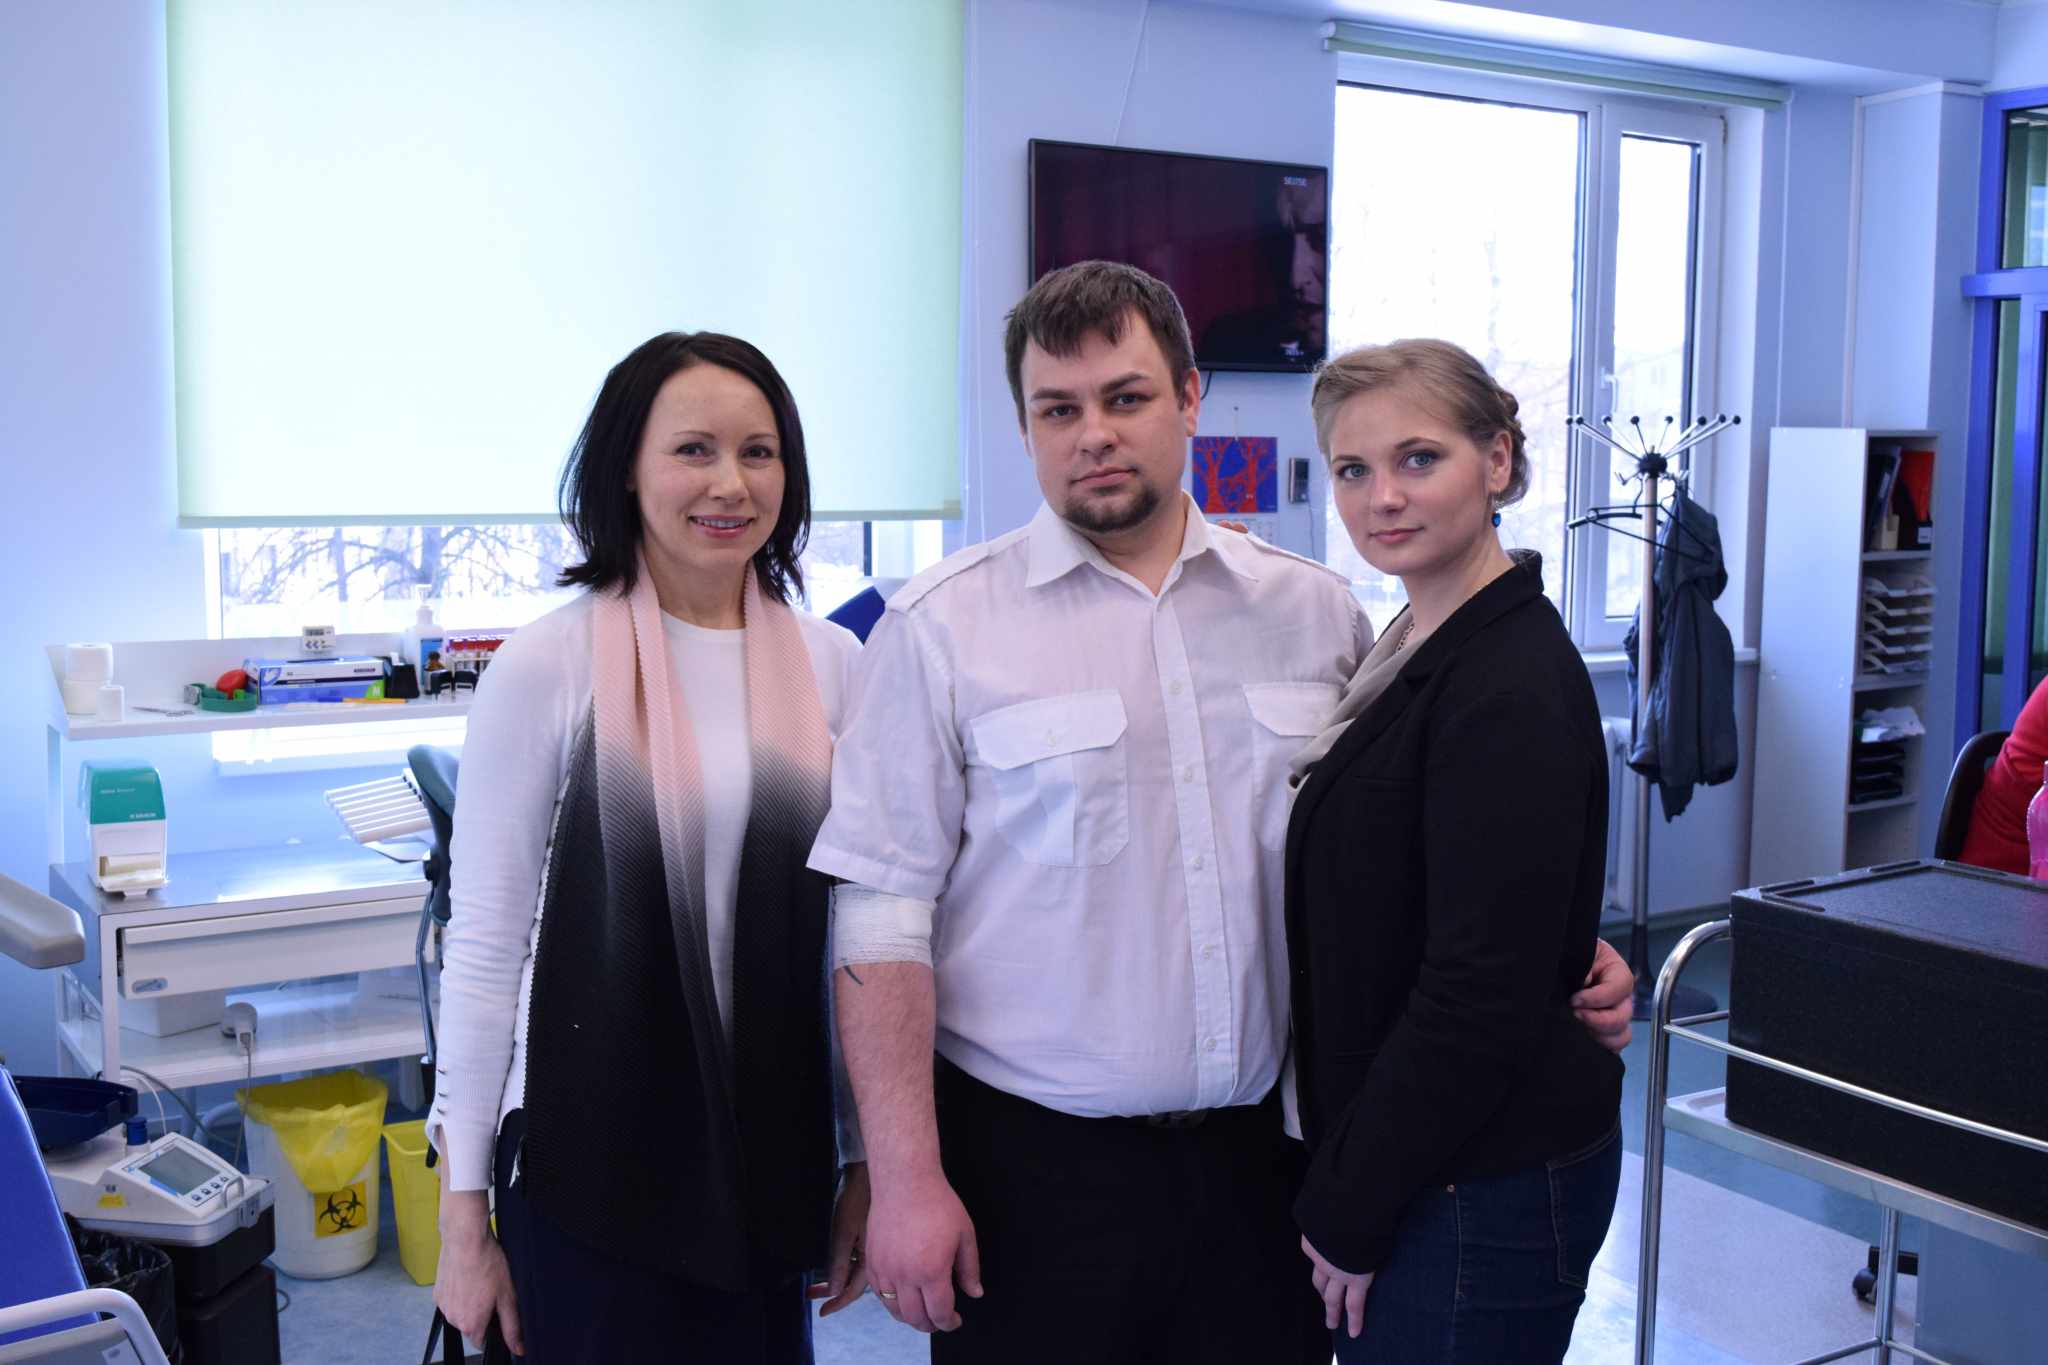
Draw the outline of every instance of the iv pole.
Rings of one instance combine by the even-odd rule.
[[[1689,474],[1691,448],[1741,423],[1740,417],[1721,414],[1713,418],[1700,417],[1667,448],[1659,451],[1656,443],[1669,433],[1675,419],[1666,415],[1663,431],[1654,438],[1644,430],[1640,416],[1629,419],[1635,442],[1633,448],[1612,435],[1612,416],[1602,418],[1598,427],[1579,415],[1566,417],[1567,434],[1580,433],[1628,458],[1643,485],[1639,506],[1599,508],[1568,522],[1568,529],[1638,516],[1644,521],[1641,604],[1638,615],[1638,687],[1631,718],[1633,743],[1650,725],[1650,684],[1657,657],[1656,563],[1662,481],[1670,472],[1670,459],[1679,456],[1678,476]],[[1648,944],[1650,822],[1652,782],[1646,775],[1635,773],[1635,840],[1629,964],[1635,978],[1634,1018],[1650,1019],[1655,977],[1650,970]],[[1675,1015],[1711,1013],[1717,1004],[1702,991],[1680,985],[1674,998]]]

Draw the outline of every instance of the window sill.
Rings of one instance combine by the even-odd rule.
[[[409,721],[373,721],[280,729],[252,729],[214,733],[211,742],[216,774],[223,778],[249,778],[289,772],[319,772],[404,767],[410,747],[427,743],[459,753],[466,733],[466,718],[459,715]]]

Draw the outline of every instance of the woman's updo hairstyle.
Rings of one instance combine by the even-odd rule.
[[[1381,345],[1359,346],[1324,363],[1317,371],[1310,402],[1320,450],[1328,459],[1333,428],[1339,411],[1350,398],[1405,381],[1414,385],[1418,397],[1457,425],[1475,444],[1484,447],[1503,431],[1511,439],[1511,471],[1506,490],[1492,500],[1495,509],[1517,502],[1526,494],[1531,477],[1517,398],[1498,383],[1479,361],[1459,346],[1439,339],[1404,339]]]

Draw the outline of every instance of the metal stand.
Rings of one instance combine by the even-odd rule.
[[[1567,417],[1567,432],[1575,430],[1629,458],[1643,489],[1637,504],[1616,508],[1598,508],[1568,523],[1568,530],[1590,524],[1602,526],[1623,518],[1640,518],[1645,524],[1641,535],[1642,585],[1637,625],[1639,686],[1631,720],[1634,735],[1640,735],[1650,722],[1650,682],[1655,665],[1657,641],[1656,566],[1663,479],[1670,473],[1670,460],[1680,456],[1679,476],[1689,472],[1689,451],[1695,446],[1740,423],[1741,418],[1724,415],[1699,419],[1666,449],[1660,450],[1643,429],[1641,417],[1630,418],[1635,441],[1634,448],[1612,437],[1610,415],[1597,427],[1580,416]],[[1652,784],[1648,777],[1636,773],[1635,808],[1636,855],[1634,859],[1629,964],[1635,979],[1634,1019],[1650,1018],[1652,977],[1648,945],[1650,816]],[[1686,1015],[1714,1010],[1716,1004],[1707,994],[1686,986],[1680,1005]],[[1674,425],[1674,418],[1665,417],[1665,433]]]
[[[1672,951],[1659,974],[1655,991],[1645,1127],[1635,1358],[1637,1365],[1653,1365],[1660,1248],[1666,1124],[1708,1142],[1877,1203],[1881,1213],[1874,1338],[1801,1361],[1797,1365],[1820,1365],[1874,1350],[1878,1365],[1890,1365],[1895,1355],[1938,1365],[1950,1363],[1893,1338],[1892,1322],[1898,1270],[1900,1220],[1905,1213],[2017,1252],[2048,1260],[2048,1232],[1869,1170],[1728,1123],[1723,1092],[1713,1091],[1668,1100],[1670,1039],[1676,1038],[1924,1119],[2048,1154],[2048,1142],[1927,1107],[1750,1051],[1698,1031],[1699,1026],[1728,1019],[1726,1009],[1672,1019],[1681,976],[1699,947],[1730,935],[1729,919],[1695,927]]]

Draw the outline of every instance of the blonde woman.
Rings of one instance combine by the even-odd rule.
[[[1606,846],[1606,763],[1595,696],[1582,661],[1543,590],[1537,556],[1502,549],[1498,513],[1527,489],[1528,463],[1515,400],[1467,352],[1427,339],[1358,349],[1331,361],[1318,375],[1311,402],[1338,512],[1362,557],[1403,582],[1410,600],[1367,657],[1326,730],[1299,759],[1285,873],[1302,1119],[1313,1161],[1295,1212],[1339,1360],[1506,1364],[1561,1361],[1613,1208],[1619,1175],[1621,1062],[1574,1018],[1572,1001],[1594,958]]]

